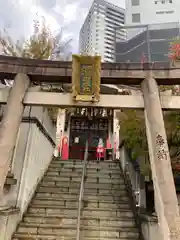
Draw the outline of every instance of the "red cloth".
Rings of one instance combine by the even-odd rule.
[[[111,144],[109,140],[109,137],[106,142],[106,148],[109,149],[111,148]]]
[[[64,138],[63,136],[62,145],[62,152],[61,156],[62,160],[68,160],[69,155],[68,157],[69,150],[68,147],[68,138],[66,135]]]
[[[97,147],[96,157],[99,158],[103,158],[105,155],[105,151],[104,147]]]

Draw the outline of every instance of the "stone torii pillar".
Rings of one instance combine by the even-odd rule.
[[[158,216],[158,220],[160,232],[163,240],[180,240],[180,225],[179,210],[174,181],[172,172],[171,163],[164,123],[162,110],[160,101],[158,85],[157,86],[156,80],[152,78],[151,71],[150,71],[148,77],[142,82],[141,87],[143,93],[145,109],[145,115],[149,148],[149,154],[153,180],[155,196],[156,206],[156,211]]]
[[[10,91],[2,120],[0,126],[0,199],[2,196],[3,189],[7,174],[9,170],[9,166],[11,162],[13,155],[14,147],[15,149],[16,140],[22,117],[24,109],[23,100],[30,84],[30,81],[28,76],[24,74],[20,73],[15,76],[13,85]]]

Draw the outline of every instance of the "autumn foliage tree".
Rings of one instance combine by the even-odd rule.
[[[169,58],[173,61],[180,61],[180,37],[177,38],[173,41],[170,43],[169,54]]]
[[[4,31],[0,33],[0,40],[1,50],[4,55],[21,57],[35,59],[44,59],[51,60],[55,59],[60,60],[65,60],[69,58],[70,56],[70,44],[72,39],[70,39],[66,41],[63,39],[64,34],[63,33],[63,29],[60,29],[55,35],[47,24],[44,18],[43,17],[41,21],[38,20],[34,21],[33,30],[32,34],[29,38],[15,41],[14,40],[4,28]]]
[[[71,55],[71,38],[66,41],[63,39],[64,33],[62,28],[56,33],[53,32],[47,24],[44,18],[42,18],[41,21],[34,21],[33,30],[32,34],[29,38],[15,41],[14,40],[5,29],[0,33],[0,41],[1,53],[7,56],[11,56],[27,58],[33,59],[52,60],[61,60],[61,61],[70,59]],[[47,108],[53,120],[55,119],[57,114],[57,108]],[[48,89],[51,91],[51,85]],[[59,90],[63,87],[59,86]]]

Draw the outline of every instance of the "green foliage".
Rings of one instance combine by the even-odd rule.
[[[147,155],[148,151],[147,144],[146,131],[144,121],[143,113],[142,111],[132,110],[125,110],[124,109],[123,114],[120,118],[120,134],[121,136],[124,140],[127,147],[133,150],[133,158],[137,158],[137,156],[142,156]]]
[[[121,138],[123,138],[127,147],[131,149],[133,153],[132,156],[135,159],[142,157],[146,159],[148,159],[149,155],[148,154],[148,147],[146,134],[146,130],[144,116],[144,112],[139,110],[138,111],[134,110],[124,110],[122,114],[119,116],[120,124],[120,132]],[[165,125],[170,153],[172,164],[179,162],[180,162],[180,112],[176,111],[165,111],[164,113],[164,117]]]
[[[180,146],[180,112],[176,111],[170,111],[172,112],[167,112],[164,116],[165,123],[167,136],[169,145],[169,147],[174,146]]]

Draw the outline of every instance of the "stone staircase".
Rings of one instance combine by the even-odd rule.
[[[15,240],[40,240],[76,240],[77,211],[83,162],[79,161],[67,161],[53,160],[47,172],[38,187],[35,195],[24,217],[12,239]],[[135,224],[134,218],[127,195],[123,179],[120,175],[120,171],[118,163],[103,162],[99,163],[95,162],[89,162],[87,166],[87,174],[85,179],[84,192],[84,201],[80,227],[81,231],[81,240],[113,240],[117,239],[122,240],[135,240],[139,239],[139,232]]]

